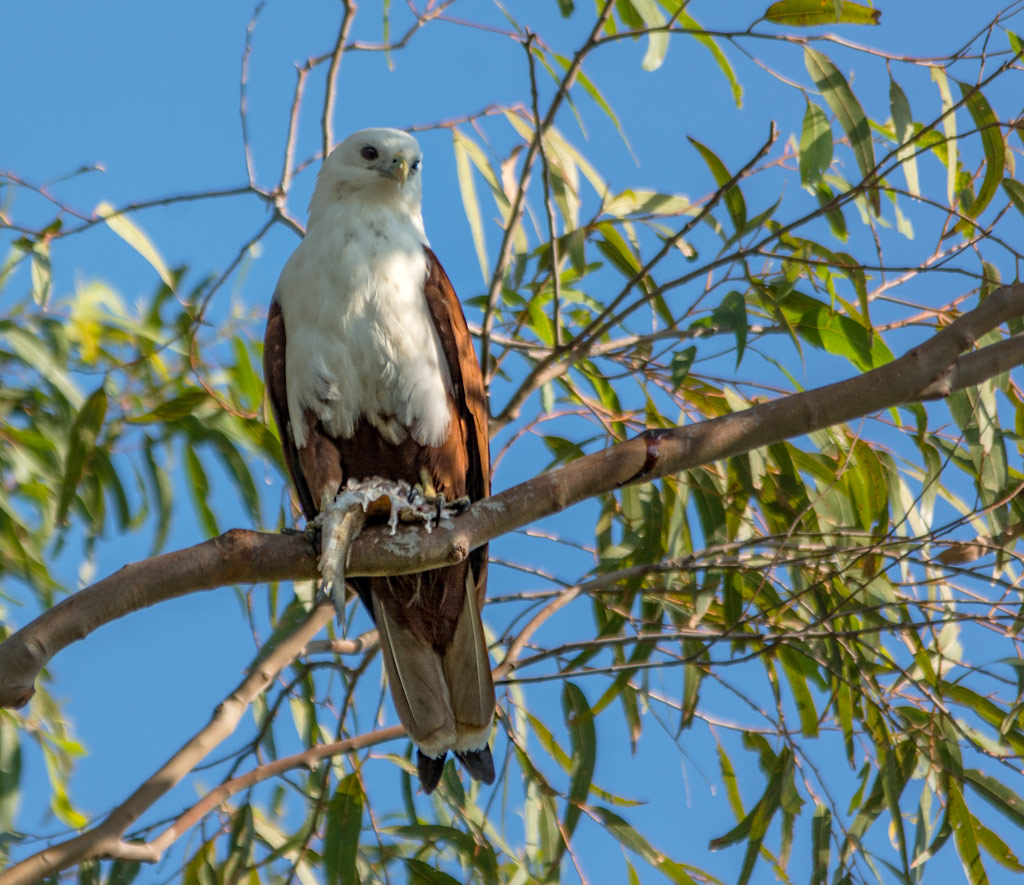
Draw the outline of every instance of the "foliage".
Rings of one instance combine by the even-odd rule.
[[[1014,845],[1024,824],[1024,666],[1020,663],[1023,404],[1018,370],[931,404],[912,403],[599,498],[586,544],[567,526],[576,573],[547,574],[530,560],[543,542],[524,539],[510,550],[531,588],[495,594],[485,613],[498,662],[538,611],[552,617],[503,683],[496,742],[503,765],[494,791],[462,783],[450,764],[434,800],[417,799],[408,751],[401,745],[335,756],[265,785],[234,792],[177,858],[184,881],[500,882],[601,881],[587,859],[594,832],[622,848],[631,882],[647,864],[670,882],[717,881],[711,848],[731,856],[737,882],[765,875],[816,882],[921,881],[936,855],[958,856],[966,880],[983,883],[993,865],[1024,872]],[[847,26],[884,24],[885,6],[788,0],[704,32],[699,2],[610,0],[590,4],[557,3],[576,42],[566,54],[509,15],[504,28],[525,46],[519,101],[435,124],[450,130],[462,202],[485,282],[478,293],[463,292],[490,382],[497,458],[536,458],[536,438],[554,467],[648,429],[703,421],[801,390],[800,376],[839,377],[881,366],[985,297],[1018,268],[1024,184],[1019,178],[1021,43],[1002,14],[942,58],[918,59],[850,43]],[[263,416],[258,313],[263,307],[223,309],[214,330],[206,316],[273,226],[297,227],[288,198],[297,163],[290,137],[285,175],[277,188],[246,187],[258,212],[273,211],[228,270],[184,290],[185,269],[169,270],[131,212],[106,207],[82,222],[54,199],[52,225],[14,230],[0,278],[7,307],[0,329],[0,543],[4,600],[48,607],[71,588],[50,565],[64,549],[81,553],[84,582],[95,546],[110,534],[159,552],[183,487],[202,537],[221,531],[210,476],[225,477],[254,526],[289,520],[256,480],[261,458],[279,466],[280,450]],[[602,118],[628,135],[589,67],[613,57],[618,77],[652,77],[670,53],[698,51],[741,108],[745,58],[759,60],[744,77],[775,77],[774,89],[797,92],[772,129],[728,145],[696,125],[685,159],[697,198],[614,184],[577,130]],[[313,654],[296,659],[254,707],[254,732],[216,771],[223,783],[307,748],[372,730],[382,705],[373,649],[348,660]],[[719,786],[736,824],[707,843],[659,846],[631,821],[638,799],[600,786],[615,755],[643,753],[660,728],[684,755],[699,735],[716,748]],[[54,816],[70,829],[89,826],[67,791],[67,771],[81,751],[44,683],[27,709],[0,713],[0,826],[12,833],[0,850],[17,859],[40,847],[14,827],[20,779],[19,744],[35,740],[46,755]],[[111,286],[92,280],[67,296],[53,293],[52,268],[66,239],[102,223],[146,257],[162,280],[150,298],[133,309]],[[274,587],[249,592],[250,617],[280,639],[305,616],[311,596]],[[407,26],[424,41],[451,4],[440,4],[408,21],[408,11],[385,14],[385,41]],[[130,857],[80,866],[81,881],[129,881],[139,867]],[[574,587],[571,621],[555,618],[555,603]],[[560,684],[559,704],[542,702],[545,681]],[[147,822],[129,836],[146,841],[164,827]],[[312,56],[305,73],[325,67],[335,50]],[[982,344],[1024,331],[1019,320]]]

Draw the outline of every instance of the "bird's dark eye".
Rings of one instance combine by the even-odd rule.
[[[412,162],[410,168],[412,172],[418,172],[420,168],[421,164],[421,160],[417,159]]]
[[[365,160],[370,161],[376,160],[378,158],[379,154],[378,150],[371,145],[366,145],[360,151],[361,155]]]

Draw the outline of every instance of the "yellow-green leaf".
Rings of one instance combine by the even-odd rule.
[[[340,782],[328,805],[324,849],[324,863],[327,882],[343,885],[358,884],[356,864],[363,812],[364,798],[357,774],[351,773]]]
[[[920,195],[915,147],[907,143],[914,134],[913,120],[908,99],[899,84],[890,78],[890,106],[894,127],[896,141],[899,146],[897,152],[909,192],[916,197]]]
[[[669,35],[666,31],[651,31],[647,33],[648,45],[641,67],[646,71],[653,71],[659,68],[663,62],[668,49]],[[655,0],[629,0],[629,2],[643,20],[647,28],[651,29],[665,26],[665,17]]]
[[[764,19],[785,25],[802,27],[842,23],[869,25],[878,25],[882,11],[857,3],[843,1],[838,3],[833,0],[780,0],[772,5],[764,12]]]
[[[488,261],[482,220],[472,171],[469,160],[465,137],[457,129],[453,129],[452,133],[457,175],[465,213],[471,229],[471,233],[484,281],[488,281]]]
[[[932,78],[936,83],[940,93],[942,105],[942,125],[945,136],[947,179],[947,200],[950,207],[954,205],[955,196],[957,191],[956,183],[958,167],[958,157],[957,128],[955,116],[954,105],[945,70],[937,65],[930,68]]]
[[[799,166],[802,185],[813,185],[819,182],[831,163],[833,154],[832,130],[825,113],[814,103],[807,101],[799,145]]]
[[[139,227],[124,214],[120,213],[109,203],[101,202],[96,207],[95,214],[103,218],[110,229],[124,240],[134,249],[155,269],[162,280],[169,289],[175,290],[175,280],[156,247],[142,229]]]

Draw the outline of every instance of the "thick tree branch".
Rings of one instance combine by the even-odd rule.
[[[62,601],[0,644],[0,706],[22,706],[32,696],[35,677],[53,655],[71,643],[83,638],[104,624],[129,613],[181,595],[231,584],[294,579],[301,574],[311,578],[315,573],[316,549],[304,536],[276,535],[232,529],[218,537],[194,546],[127,565],[114,574]]]
[[[170,790],[210,752],[232,733],[252,700],[269,686],[283,667],[288,665],[306,645],[330,620],[334,613],[332,601],[324,599],[312,610],[306,620],[262,661],[257,663],[235,690],[215,709],[210,721],[122,804],[115,808],[101,824],[77,837],[42,850],[0,874],[0,885],[30,885],[45,877],[89,858],[118,854],[123,847],[122,835],[158,798]]]
[[[386,527],[367,528],[353,547],[348,573],[353,576],[408,573],[458,562],[483,543],[589,498],[631,483],[656,479],[901,404],[941,396],[1004,372],[1024,361],[1024,336],[1019,335],[962,356],[980,337],[1013,318],[1024,316],[1024,283],[999,288],[982,303],[894,362],[851,379],[754,406],[744,411],[682,427],[652,431],[539,476],[473,505],[465,514],[427,534],[418,528],[401,528],[392,536]],[[114,618],[174,596],[229,584],[317,577],[315,548],[301,535],[272,535],[235,530],[194,547],[127,566],[116,574],[68,598],[0,644],[0,706],[18,706],[30,699],[37,673],[57,651]]]

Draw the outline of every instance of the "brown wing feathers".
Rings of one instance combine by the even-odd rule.
[[[477,548],[464,563],[416,574],[351,580],[378,625],[384,661],[398,715],[420,750],[418,766],[424,789],[430,793],[441,776],[445,750],[453,749],[473,777],[493,783],[494,769],[486,739],[494,709],[494,690],[479,611],[485,596],[487,549]],[[424,447],[409,438],[397,445],[388,443],[363,419],[348,439],[331,438],[311,410],[306,413],[308,443],[298,451],[288,425],[285,352],[286,335],[282,313],[276,300],[271,303],[265,340],[264,367],[269,400],[279,428],[286,464],[306,519],[313,519],[326,495],[332,498],[349,477],[360,479],[377,476],[419,484],[425,468],[436,490],[450,500],[466,496],[475,501],[489,494],[490,476],[487,415],[483,381],[460,304],[447,277],[433,253],[428,249],[428,273],[424,294],[445,355],[454,390],[450,398],[451,432],[442,446]]]

